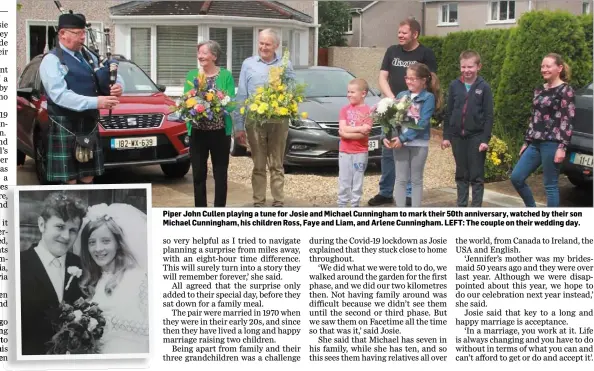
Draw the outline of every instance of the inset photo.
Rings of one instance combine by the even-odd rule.
[[[35,187],[20,187],[15,190],[16,245],[21,250],[15,255],[16,289],[17,360],[149,358],[149,267],[147,213],[150,208],[150,185],[107,185],[103,186]]]

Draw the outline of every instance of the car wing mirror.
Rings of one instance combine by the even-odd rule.
[[[17,89],[17,96],[24,98],[30,101],[33,96],[37,97],[39,96],[39,92],[34,88],[27,87],[29,88],[23,88]]]
[[[160,92],[165,92],[166,90],[166,86],[161,84],[158,84],[157,87]]]

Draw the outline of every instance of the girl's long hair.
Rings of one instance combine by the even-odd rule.
[[[137,266],[136,260],[128,248],[124,240],[124,233],[117,223],[111,217],[104,217],[86,224],[81,234],[81,260],[83,269],[83,273],[80,284],[82,292],[90,297],[94,296],[97,283],[103,274],[101,268],[96,264],[89,251],[88,242],[92,232],[105,225],[115,238],[117,243],[117,247],[116,256],[114,257],[115,263],[114,273],[110,278],[105,287],[105,293],[109,296],[117,286],[121,280],[126,270]]]
[[[427,65],[420,63],[415,63],[407,68],[414,72],[417,78],[422,78],[426,79],[426,90],[430,92],[434,95],[435,99],[435,109],[436,111],[440,109],[442,105],[442,99],[440,91],[440,86],[439,79],[435,73],[431,72]]]
[[[554,60],[556,65],[558,66],[562,66],[563,68],[560,73],[560,79],[567,83],[570,80],[571,76],[571,70],[569,66],[564,60],[562,56],[556,53],[549,53],[543,58],[550,58]]]

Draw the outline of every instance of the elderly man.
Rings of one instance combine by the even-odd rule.
[[[284,169],[283,164],[289,124],[288,120],[257,123],[248,121],[244,123],[244,117],[236,110],[235,134],[239,143],[245,144],[246,136],[250,146],[254,166],[252,174],[253,202],[255,207],[261,207],[265,205],[266,199],[266,185],[267,181],[266,170],[267,165],[270,172],[270,186],[273,199],[272,206],[280,207],[284,206]],[[260,32],[258,39],[258,47],[259,55],[248,58],[243,62],[240,74],[236,99],[241,105],[247,97],[256,91],[257,87],[262,86],[268,82],[269,67],[281,65],[281,57],[276,54],[279,44],[279,36],[274,30],[266,29]],[[289,78],[294,79],[294,72],[290,63],[286,72]]]
[[[110,75],[109,66],[98,68],[99,62],[96,56],[83,49],[86,35],[86,18],[81,14],[64,14],[59,17],[58,30],[59,44],[44,57],[40,67],[40,77],[48,97],[47,108],[51,123],[49,128],[46,173],[47,181],[51,182],[91,184],[94,178],[104,173],[104,165],[98,126],[99,116],[99,109],[109,109],[118,104],[118,98],[122,93],[122,84],[119,77],[116,84],[110,87]]]

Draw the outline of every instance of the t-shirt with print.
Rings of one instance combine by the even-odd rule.
[[[394,45],[389,47],[386,52],[381,66],[381,70],[389,72],[388,80],[391,91],[395,96],[402,91],[407,90],[407,86],[405,82],[406,70],[409,66],[415,63],[422,63],[427,65],[431,72],[437,72],[437,63],[435,55],[431,49],[419,44],[419,46],[413,50],[409,51],[404,50],[401,45]]]
[[[341,109],[339,116],[339,120],[345,120],[347,126],[353,127],[367,125],[372,125],[373,123],[371,116],[371,109],[368,105],[364,104],[357,106],[355,106],[348,104]],[[368,152],[368,135],[361,139],[350,139],[340,138],[339,151],[345,153],[361,153]]]

